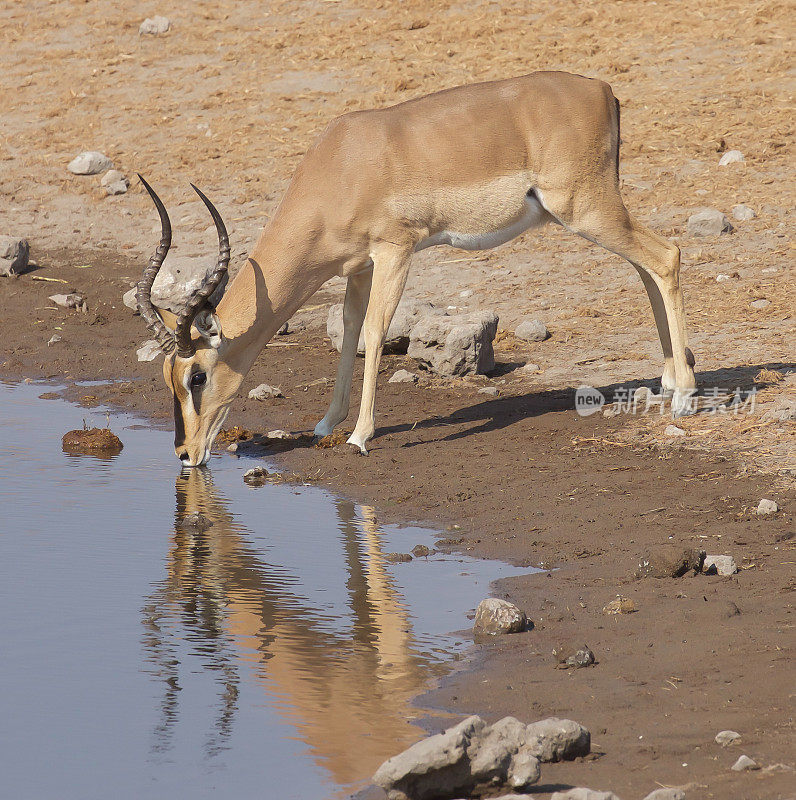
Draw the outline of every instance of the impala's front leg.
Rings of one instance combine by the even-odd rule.
[[[348,416],[350,401],[350,394],[353,370],[357,352],[359,338],[369,299],[373,272],[370,268],[364,272],[350,276],[348,280],[343,311],[344,333],[340,359],[331,404],[325,416],[315,427],[314,434],[320,438],[330,435],[336,426]]]
[[[385,336],[405,286],[412,249],[403,248],[392,244],[384,244],[371,254],[374,264],[370,299],[364,322],[365,364],[362,396],[359,417],[355,428],[347,443],[358,447],[362,454],[367,455],[366,444],[375,432],[375,415],[374,410],[377,376]]]

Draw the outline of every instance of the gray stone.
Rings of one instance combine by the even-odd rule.
[[[739,221],[748,221],[756,217],[755,211],[747,205],[743,204],[738,204],[733,207],[732,214],[735,219]]]
[[[450,316],[426,314],[415,324],[411,332],[408,354],[415,359],[425,368],[437,374],[447,376],[461,376],[475,373],[484,375],[495,368],[493,341],[497,331],[498,317],[494,312],[482,311]]]
[[[58,343],[62,341],[62,337],[58,334],[54,334],[47,342],[47,346],[51,346]]]
[[[550,800],[619,800],[618,796],[609,791],[598,791],[582,787],[578,787],[565,791],[553,793]]]
[[[705,208],[693,214],[688,218],[687,227],[689,234],[696,237],[717,236],[724,233],[729,233],[733,231],[733,226],[725,216],[720,211],[710,208]]]
[[[113,163],[109,158],[100,152],[92,151],[87,151],[81,153],[72,160],[68,165],[69,172],[79,175],[92,175],[107,171],[113,168]]]
[[[741,163],[745,161],[744,154],[738,150],[729,150],[722,155],[719,161],[719,166],[726,166],[733,163]]]
[[[129,181],[119,170],[111,169],[102,177],[101,184],[106,190],[108,195],[117,195],[126,193],[129,187]]]
[[[738,570],[737,566],[733,558],[727,555],[706,555],[703,565],[703,572],[707,574],[716,574],[726,576],[735,574]]]
[[[745,755],[741,755],[733,765],[731,768],[734,771],[751,771],[760,769],[760,766],[751,758]]]
[[[526,725],[526,746],[532,754],[542,762],[555,762],[574,759],[586,755],[590,752],[590,733],[586,728],[571,720],[552,717]]]
[[[158,344],[155,340],[147,340],[137,351],[137,357],[139,362],[148,362],[153,360],[159,356],[162,352]]]
[[[499,392],[496,387],[489,386],[487,387],[483,387],[477,390],[479,394],[491,396],[497,396]]]
[[[387,761],[379,768],[373,778],[374,782],[385,790],[390,800],[433,800],[496,793],[502,788],[525,791],[539,779],[540,771],[539,762],[526,744],[526,725],[511,717],[506,717],[490,726],[475,715],[443,733],[427,738]]]
[[[248,398],[260,401],[275,398],[284,397],[281,388],[273,386],[263,383],[252,389],[248,393]]]
[[[166,17],[157,15],[152,18],[147,18],[139,25],[139,35],[157,35],[165,33],[169,30],[171,25],[170,20]]]
[[[467,757],[467,751],[473,739],[487,727],[485,721],[477,716],[472,716],[444,732],[422,740],[401,753],[385,761],[374,774],[373,781],[387,792],[389,800],[425,800],[429,798],[455,797],[459,793],[467,793],[472,785],[472,778]]]
[[[80,311],[86,313],[88,309],[85,297],[77,293],[71,293],[67,294],[57,294],[49,297],[50,300],[59,306],[71,309],[75,309]]]
[[[760,515],[769,514],[778,512],[779,508],[776,502],[765,498],[760,500],[756,510],[756,513]]]
[[[533,373],[541,371],[540,365],[532,362],[528,362],[519,369],[523,372],[528,373]]]
[[[133,310],[137,315],[138,311],[136,296],[137,289],[134,287],[125,292],[122,299],[125,306]]]
[[[516,327],[514,334],[516,338],[529,342],[540,342],[546,340],[550,335],[546,326],[541,320],[532,318],[523,319]]]
[[[750,307],[756,310],[761,310],[766,308],[771,305],[771,301],[764,298],[762,298],[751,302]]]
[[[487,598],[478,605],[475,616],[474,625],[474,630],[480,633],[495,635],[519,632],[525,629],[527,622],[526,615],[518,607],[511,603],[497,598]]]
[[[730,730],[722,730],[715,737],[715,742],[723,747],[727,747],[740,742],[741,736],[738,732]]]
[[[686,431],[679,427],[675,425],[670,424],[664,429],[664,434],[669,437],[681,437],[686,436]]]
[[[18,275],[25,271],[28,266],[30,249],[27,239],[5,235],[0,235],[0,276],[7,277]]]
[[[466,289],[468,290],[464,290],[459,293],[459,297],[463,299],[467,299],[471,297],[474,293],[472,289]]]
[[[411,330],[421,317],[427,314],[443,314],[432,303],[412,298],[405,298],[400,301],[389,327],[384,344],[384,351],[393,354],[406,354],[409,345]],[[343,318],[343,304],[334,304],[329,309],[327,320],[327,333],[337,351],[341,351],[344,331]],[[364,338],[364,333],[360,332],[357,352],[362,355],[365,351]]]
[[[592,650],[586,645],[574,647],[567,644],[559,644],[553,650],[553,654],[556,658],[558,668],[564,669],[577,668],[584,668],[593,665],[596,659]]]
[[[418,377],[416,374],[404,369],[399,369],[388,380],[389,383],[417,383]]]
[[[655,790],[646,796],[643,800],[685,800],[686,794],[683,789],[671,787],[672,788],[663,788]]]
[[[272,439],[284,440],[293,438],[292,434],[284,430],[280,429],[275,429],[267,433],[267,438]]]

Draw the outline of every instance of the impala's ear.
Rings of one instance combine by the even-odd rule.
[[[176,330],[177,322],[177,315],[167,309],[162,309],[154,306],[155,311],[167,328],[173,332]]]
[[[222,339],[222,332],[220,320],[211,308],[205,308],[197,314],[193,321],[194,326],[209,347],[216,349],[220,346]]]

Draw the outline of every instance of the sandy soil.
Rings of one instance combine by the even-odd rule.
[[[542,798],[553,784],[586,785],[640,798],[659,785],[692,785],[688,798],[793,798],[793,773],[732,774],[728,766],[744,751],[764,765],[793,761],[792,720],[794,469],[794,423],[770,414],[796,395],[793,257],[792,76],[786,68],[791,42],[786,3],[637,4],[602,0],[573,4],[340,2],[187,4],[167,10],[174,28],[163,37],[138,37],[138,24],[155,10],[148,4],[8,3],[1,8],[0,231],[28,236],[39,270],[0,284],[0,312],[4,317],[0,370],[8,376],[127,379],[110,387],[71,389],[87,405],[109,401],[167,423],[169,407],[157,363],[138,364],[134,352],[147,333],[119,299],[139,273],[157,238],[151,206],[136,184],[124,196],[104,197],[98,177],[72,177],[65,165],[81,149],[103,150],[127,175],[139,170],[154,181],[171,210],[178,254],[208,256],[215,236],[186,183],[196,181],[210,193],[228,220],[239,263],[313,136],[334,116],[464,82],[557,67],[608,79],[622,102],[622,174],[628,207],[682,247],[688,320],[702,387],[760,389],[754,413],[699,415],[677,422],[688,434],[673,440],[662,432],[670,420],[657,415],[576,416],[572,389],[583,382],[613,393],[656,380],[660,353],[645,295],[629,264],[559,230],[537,232],[486,255],[440,249],[419,254],[407,291],[443,305],[496,308],[502,318],[497,373],[487,378],[396,387],[385,379],[407,359],[387,357],[378,401],[379,431],[368,460],[340,450],[297,447],[277,455],[285,467],[375,503],[386,517],[455,526],[444,545],[560,571],[507,584],[500,589],[527,610],[536,627],[527,633],[480,645],[473,670],[455,675],[429,701],[458,711],[534,718],[552,714],[578,719],[592,729],[598,759],[544,769]],[[302,315],[308,328],[272,343],[245,383],[229,423],[255,430],[312,428],[329,401],[335,357],[323,335],[326,308],[341,297],[341,282],[330,282]],[[631,579],[635,563],[663,548],[692,546],[732,555],[743,569],[733,578]],[[690,239],[684,222],[701,205],[729,211],[739,201],[751,205],[759,216],[718,239]],[[596,667],[571,673],[555,669],[551,651],[558,640],[588,642],[599,658]],[[543,344],[523,345],[509,333],[525,313],[544,318],[553,336]],[[47,295],[73,289],[88,295],[88,314],[54,308]],[[619,593],[636,601],[638,614],[606,618],[600,609]],[[287,397],[264,404],[243,399],[261,381],[280,385]],[[729,727],[743,732],[743,746],[723,750],[712,742],[716,731]],[[774,498],[784,510],[766,519],[752,513],[761,497]],[[746,162],[718,168],[721,150],[742,149]],[[514,369],[528,360],[542,368],[531,375]],[[487,384],[499,390],[494,398],[477,394]],[[762,297],[772,301],[763,311],[749,305]]]

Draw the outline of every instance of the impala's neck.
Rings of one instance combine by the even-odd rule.
[[[285,235],[280,235],[272,221],[264,230],[246,262],[227,289],[216,310],[226,343],[223,360],[242,376],[247,372],[267,343],[285,323],[331,275],[328,266],[313,258],[306,240],[299,242],[286,240]]]

